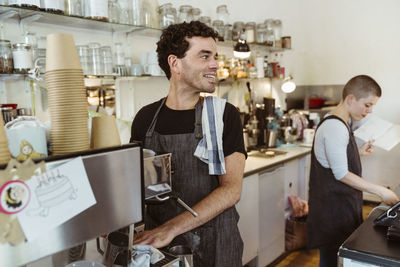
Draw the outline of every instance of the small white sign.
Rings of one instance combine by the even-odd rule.
[[[31,199],[27,206],[24,210],[17,214],[19,222],[28,241],[30,241],[46,233],[51,229],[55,228],[82,212],[96,203],[95,198],[86,173],[81,156],[66,163],[49,170],[45,173],[33,177],[26,182],[31,192]]]

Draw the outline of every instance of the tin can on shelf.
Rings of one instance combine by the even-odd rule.
[[[291,37],[289,36],[285,36],[283,37],[282,38],[282,47],[286,49],[291,49]]]

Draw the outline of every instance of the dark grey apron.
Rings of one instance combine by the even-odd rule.
[[[309,186],[309,212],[307,222],[307,244],[309,248],[338,248],[362,222],[362,207],[363,201],[362,196],[362,192],[351,187],[335,179],[331,169],[323,167],[318,161],[314,154],[314,143],[311,154],[311,168]],[[349,143],[347,147],[347,154],[349,171],[361,177],[361,163],[357,145],[354,138],[353,133],[346,123],[337,116],[328,116],[322,120],[318,127],[326,120],[331,119],[337,119],[344,123],[349,131]]]
[[[172,186],[173,192],[187,204],[192,207],[209,194],[219,186],[218,176],[209,176],[208,165],[197,158],[193,155],[198,143],[202,137],[202,130],[201,121],[202,107],[200,99],[196,105],[195,114],[195,128],[194,133],[168,135],[162,135],[154,131],[158,115],[166,100],[164,98],[152,121],[146,134],[144,148],[150,149],[154,151],[158,154],[165,153],[172,153],[172,165],[174,171],[172,175]],[[169,246],[180,245],[189,246],[193,252],[194,266],[197,267],[225,266],[229,267],[242,266],[242,261],[243,243],[237,225],[239,217],[235,207],[231,207],[215,218],[203,225],[193,230],[176,237]],[[185,211],[185,210],[173,200],[169,200],[158,205],[147,205],[145,219],[146,229],[152,229]]]

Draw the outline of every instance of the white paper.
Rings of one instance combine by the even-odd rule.
[[[355,131],[354,130],[354,135],[362,140],[366,142],[374,140],[376,141],[373,144],[374,146],[379,147],[388,151],[392,149],[396,145],[400,142],[400,125],[395,125],[392,123],[387,121],[380,118],[375,115],[370,115],[370,118]]]
[[[82,158],[79,157],[50,170],[43,174],[33,177],[26,182],[30,189],[31,193],[31,200],[25,209],[17,215],[22,228],[26,237],[30,241],[40,236],[46,235],[49,230],[57,227],[80,213],[95,204],[96,201],[85,170]]]

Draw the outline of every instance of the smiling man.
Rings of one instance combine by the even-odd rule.
[[[342,100],[338,106],[320,122],[316,132],[312,150],[309,189],[309,213],[307,223],[307,236],[308,248],[320,248],[320,267],[331,266],[337,266],[337,253],[340,246],[345,240],[362,222],[362,190],[380,196],[384,202],[391,205],[400,200],[391,190],[362,179],[360,155],[370,155],[374,149],[371,143],[367,143],[358,148],[355,142],[351,127],[351,122],[360,120],[368,115],[381,96],[381,88],[370,76],[360,75],[349,80],[343,89]]]
[[[217,55],[215,38],[218,36],[214,30],[202,23],[196,22],[171,25],[164,30],[157,45],[158,61],[170,82],[168,97],[140,109],[133,122],[131,140],[143,141],[143,147],[154,150],[157,154],[171,152],[173,169],[172,182],[172,191],[199,214],[196,218],[171,199],[157,205],[147,205],[145,217],[146,231],[135,237],[135,244],[148,244],[158,248],[166,246],[182,245],[192,248],[195,267],[224,266],[242,266],[243,243],[237,225],[239,217],[234,205],[240,200],[246,153],[244,146],[242,128],[239,113],[233,105],[226,103],[222,115],[223,126],[222,136],[223,156],[226,172],[219,175],[209,174],[209,165],[193,155],[202,137],[202,122],[203,100],[200,96],[201,92],[212,93],[215,89],[217,63],[216,59]]]

